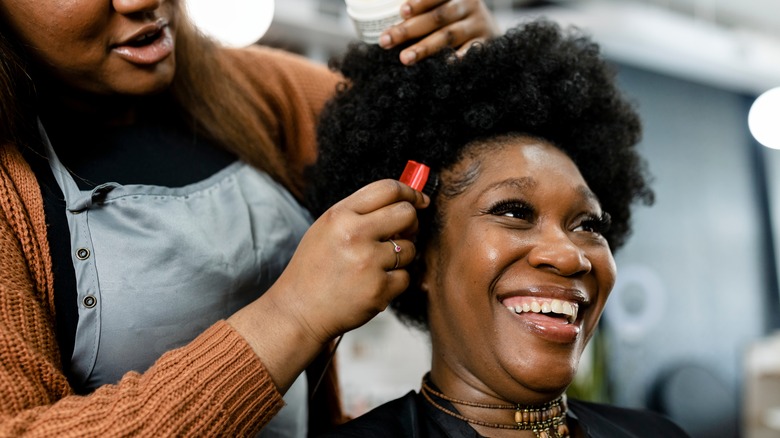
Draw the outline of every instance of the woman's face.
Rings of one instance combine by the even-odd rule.
[[[174,52],[175,8],[170,0],[0,0],[0,16],[8,24],[25,47],[29,47],[29,55],[51,76],[76,90],[105,95],[115,94],[140,95],[161,91],[171,83],[175,69]]]
[[[430,327],[433,345],[432,378],[446,394],[473,400],[489,398],[520,403],[540,403],[560,394],[571,383],[584,347],[595,329],[616,276],[616,267],[606,240],[599,232],[604,226],[599,202],[588,187],[575,164],[560,150],[542,141],[514,138],[501,144],[479,145],[472,154],[441,175],[444,187],[478,165],[474,178],[460,194],[443,200],[439,205],[444,224],[440,236],[425,252],[427,270],[421,286],[428,295]]]

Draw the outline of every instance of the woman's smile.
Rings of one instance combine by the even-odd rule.
[[[580,308],[586,304],[587,296],[579,290],[575,289],[544,288],[540,287],[525,291],[523,295],[514,295],[504,298],[499,298],[500,304],[506,308],[513,322],[519,323],[523,329],[551,342],[566,344],[572,344],[576,342],[582,330],[583,320],[578,318]]]

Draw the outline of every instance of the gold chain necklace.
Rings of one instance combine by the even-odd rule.
[[[519,430],[531,430],[537,438],[569,438],[570,436],[566,420],[567,405],[565,395],[543,405],[539,406],[525,406],[518,404],[487,404],[455,399],[439,392],[429,386],[426,375],[422,382],[421,393],[427,401],[436,408],[445,413],[468,423],[491,428]],[[491,423],[469,418],[446,408],[434,401],[431,395],[455,404],[486,409],[504,409],[515,410],[515,424],[509,424]]]

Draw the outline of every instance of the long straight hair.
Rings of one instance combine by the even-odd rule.
[[[271,134],[275,129],[272,121],[265,119],[257,105],[241,87],[239,82],[229,77],[227,66],[228,60],[215,42],[197,30],[188,17],[183,2],[177,0],[178,20],[176,43],[176,60],[177,68],[171,89],[174,98],[191,118],[195,130],[238,156],[245,161],[264,171],[286,187],[295,195],[300,197],[301,189],[294,179],[279,146],[273,140]]]

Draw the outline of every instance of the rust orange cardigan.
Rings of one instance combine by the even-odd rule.
[[[118,384],[105,386],[86,396],[75,396],[63,373],[55,332],[53,273],[40,188],[32,171],[14,145],[0,145],[0,436],[160,436],[253,436],[283,405],[283,400],[260,361],[245,341],[224,321],[217,322],[189,344],[165,354],[145,373],[127,373]],[[255,47],[249,49],[231,50],[228,56],[234,57],[234,73],[247,85],[267,120],[277,120],[278,131],[271,137],[279,139],[293,169],[299,170],[315,158],[315,127],[316,117],[325,100],[332,95],[338,76],[321,66],[297,56],[269,48]]]

